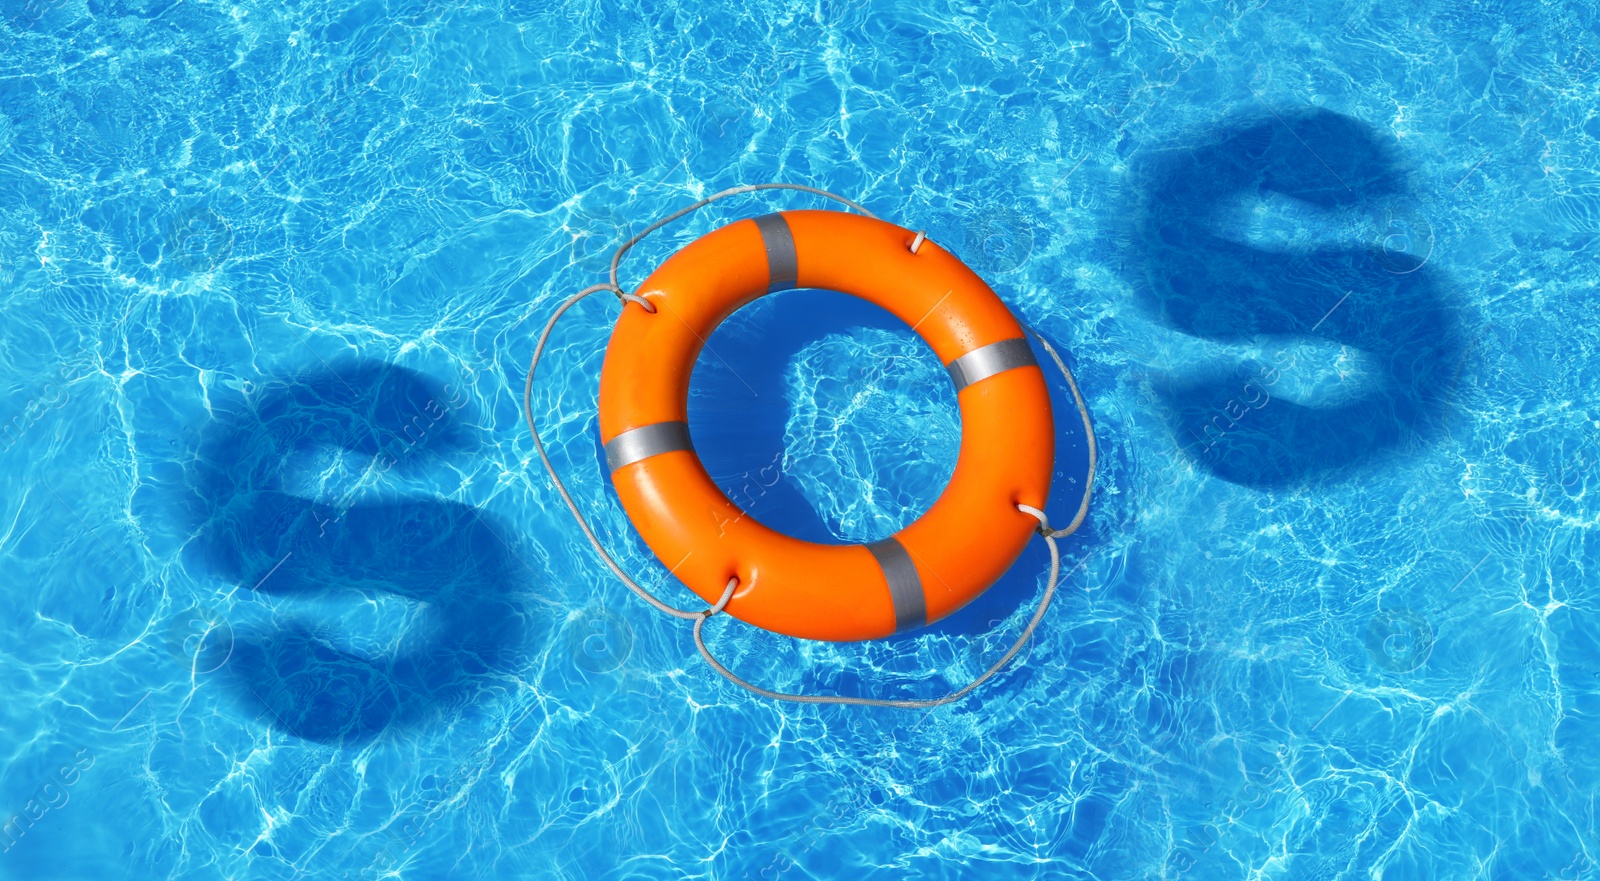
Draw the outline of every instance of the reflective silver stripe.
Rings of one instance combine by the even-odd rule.
[[[687,423],[679,421],[657,423],[623,432],[604,445],[605,454],[608,466],[612,472],[632,463],[660,454],[675,451],[692,449]]]
[[[952,361],[947,367],[957,393],[967,387],[989,377],[1018,367],[1037,366],[1037,362],[1026,339],[1018,338],[993,343],[974,350]]]
[[[887,581],[896,618],[896,633],[926,625],[926,603],[921,582],[913,561],[909,553],[897,539],[891,537],[865,546],[876,559]]]
[[[798,263],[794,240],[790,228],[781,214],[775,213],[753,218],[763,238],[769,269],[768,293],[796,287],[798,272]]]

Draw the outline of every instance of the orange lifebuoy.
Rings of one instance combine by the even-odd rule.
[[[627,301],[608,344],[600,387],[600,436],[620,502],[644,540],[671,573],[708,602],[716,602],[732,578],[739,583],[725,611],[753,626],[800,638],[842,641],[882,637],[939,620],[980,595],[1012,565],[1040,523],[1016,506],[1044,507],[1054,463],[1054,426],[1046,383],[1020,325],[993,291],[956,257],[911,231],[868,217],[831,211],[791,211],[736,222],[705,235],[670,257],[636,290],[655,310]],[[765,294],[791,288],[818,288],[853,294],[900,317],[931,346],[957,387],[962,429],[961,454],[947,488],[923,516],[890,538],[866,545],[820,544],[782,535],[745,514],[715,485],[691,447],[686,419],[690,374],[707,336],[734,311]]]

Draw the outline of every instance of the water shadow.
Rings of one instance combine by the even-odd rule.
[[[535,625],[514,595],[531,589],[529,574],[508,548],[505,529],[484,512],[455,501],[375,492],[371,484],[387,475],[400,480],[419,477],[475,447],[460,413],[467,402],[421,373],[379,362],[354,359],[258,388],[248,398],[212,402],[216,415],[192,470],[192,484],[207,516],[189,552],[212,572],[271,599],[271,622],[236,626],[236,646],[222,673],[246,702],[287,733],[323,743],[346,744],[367,741],[387,728],[467,705],[480,696],[494,675],[513,672],[525,664],[524,647]]]
[[[1317,109],[1241,118],[1133,161],[1135,202],[1126,244],[1136,298],[1155,320],[1182,333],[1222,343],[1255,345],[1257,353],[1193,375],[1171,377],[1158,387],[1174,437],[1196,464],[1231,482],[1265,489],[1352,476],[1358,467],[1439,436],[1462,348],[1457,312],[1447,301],[1443,276],[1431,265],[1432,229],[1425,204],[1413,196],[1393,139],[1346,115]],[[1301,395],[1290,401],[1283,376],[1306,371],[1306,347],[1296,341],[1354,350],[1363,365],[1357,392],[1335,396]]]

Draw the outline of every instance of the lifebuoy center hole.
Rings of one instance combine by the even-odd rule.
[[[927,344],[893,314],[854,296],[830,291],[800,290],[767,295],[738,311],[711,334],[690,378],[689,423],[695,449],[715,482],[734,504],[764,525],[797,538],[824,543],[864,543],[890,536],[926,512],[950,480],[960,448],[960,415],[948,373]]]

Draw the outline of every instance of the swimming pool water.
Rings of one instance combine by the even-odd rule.
[[[40,0],[0,5],[0,578],[0,879],[1600,878],[1600,579],[1595,248],[1600,237],[1600,27],[1593,4],[1285,2],[1147,4],[812,2],[215,4],[174,0]],[[1068,541],[1061,593],[1019,665],[963,702],[926,712],[770,704],[726,684],[697,660],[687,630],[636,601],[592,555],[540,468],[518,407],[534,336],[560,299],[603,278],[612,247],[656,218],[727,186],[776,179],[837,191],[957,252],[1067,355],[1094,415],[1101,455],[1091,516]],[[925,511],[954,466],[960,424],[939,364],[903,325],[837,294],[792,291],[743,310],[718,331],[697,368],[690,413],[697,446],[722,487],[756,517],[809,537],[873,541]],[[724,662],[776,689],[930,698],[968,681],[1016,636],[1041,588],[1046,556],[1037,546],[985,597],[935,628],[867,645],[801,644],[719,619],[706,627]],[[594,297],[557,330],[533,403],[559,468],[622,563],[679,605],[691,602],[631,531],[600,469],[593,403],[613,305]],[[723,201],[646,242],[622,264],[625,286],[696,235],[739,217],[818,201],[779,193]],[[1083,445],[1057,388],[1062,453],[1050,514],[1066,520],[1083,488]]]

